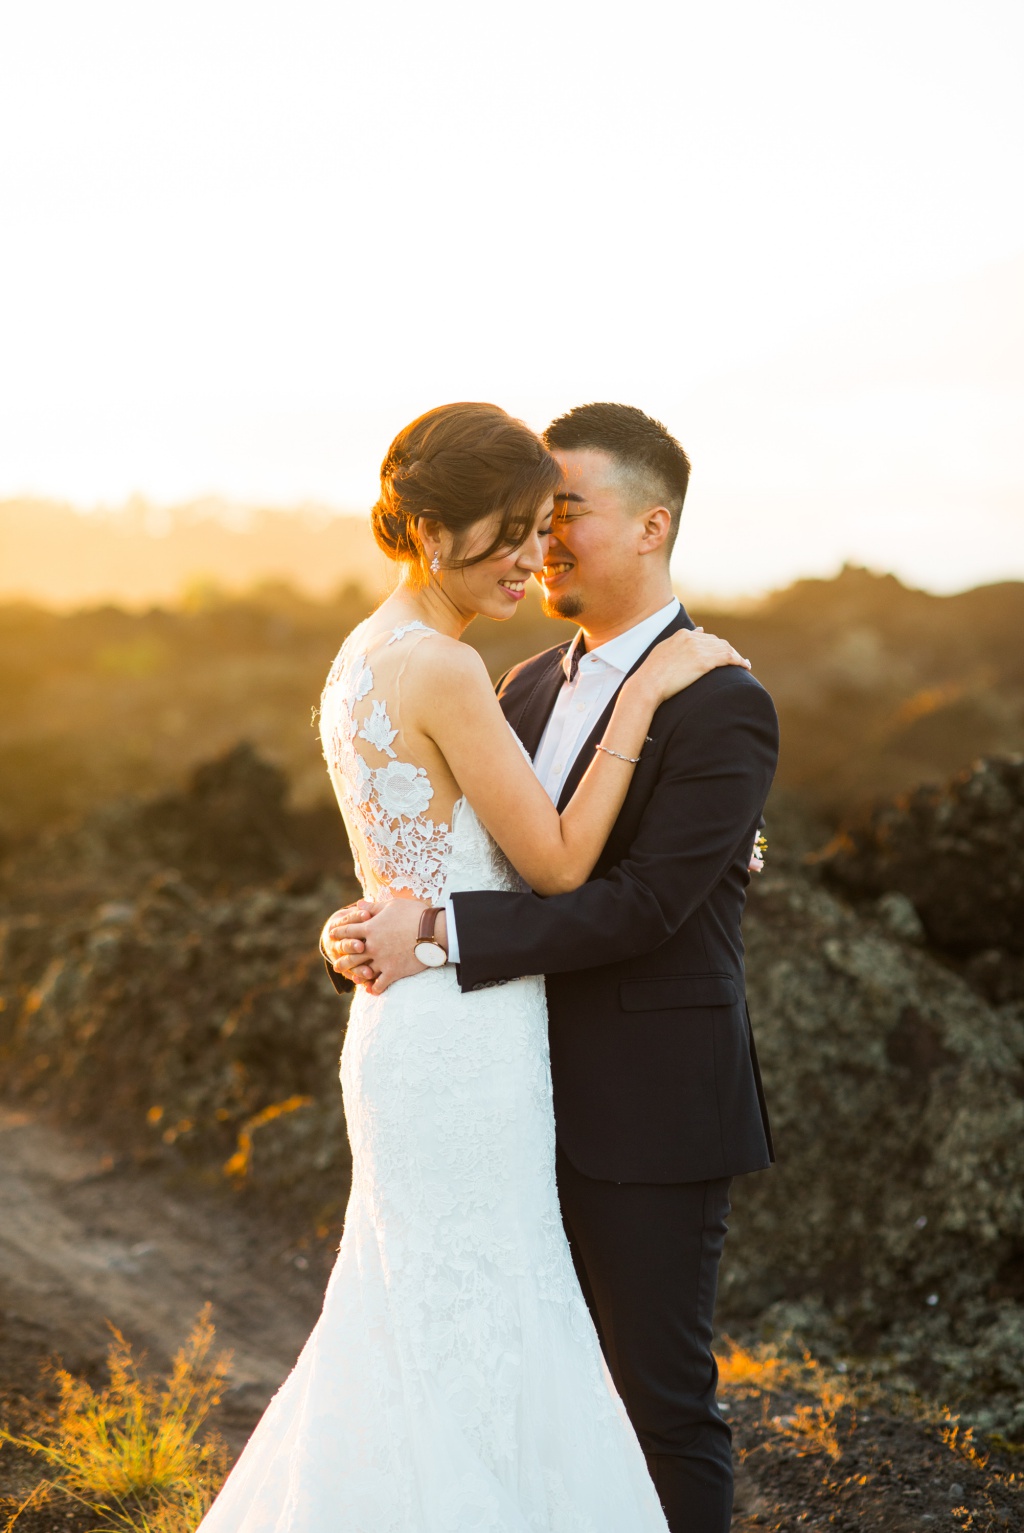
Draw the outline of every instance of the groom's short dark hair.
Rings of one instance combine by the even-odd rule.
[[[634,407],[613,403],[591,403],[576,407],[553,421],[544,434],[545,444],[552,450],[598,449],[606,452],[616,460],[632,484],[636,501],[644,506],[663,504],[671,515],[671,526],[666,547],[670,553],[676,538],[690,473],[690,462],[683,448],[661,423]]]

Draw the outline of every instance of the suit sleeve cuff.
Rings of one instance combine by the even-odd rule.
[[[347,976],[337,973],[326,956],[322,954],[324,958],[325,969],[333,987],[338,994],[345,994],[354,989],[354,984]]]

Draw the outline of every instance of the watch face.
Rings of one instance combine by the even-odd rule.
[[[414,952],[418,960],[427,967],[436,967],[443,966],[447,961],[446,955],[439,945],[430,941],[424,941],[415,943]]]

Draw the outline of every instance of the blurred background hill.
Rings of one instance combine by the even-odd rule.
[[[9,502],[0,506],[0,831],[8,840],[32,834],[125,792],[154,793],[182,784],[190,768],[245,739],[285,772],[297,808],[327,803],[329,790],[312,721],[324,677],[344,636],[379,599],[386,573],[366,520],[309,508],[292,512],[240,508],[212,501],[162,511],[138,501],[116,512],[82,513],[47,502]],[[784,741],[776,792],[824,830],[872,797],[943,779],[979,755],[1024,749],[1024,582],[1005,582],[945,597],[907,588],[894,577],[847,566],[833,579],[805,579],[734,609],[687,597],[693,617],[737,642],[777,701]],[[572,631],[568,625],[545,620],[533,595],[506,625],[478,621],[468,632],[495,675]]]
[[[267,579],[288,582],[312,596],[325,596],[342,584],[356,582],[375,592],[386,583],[386,562],[374,542],[367,516],[343,515],[316,505],[287,510],[239,505],[212,497],[173,507],[159,507],[136,496],[123,507],[83,512],[51,500],[29,498],[0,501],[0,600],[24,598],[65,609],[108,601],[142,609],[155,603],[176,603],[187,590],[211,586],[237,593]]]

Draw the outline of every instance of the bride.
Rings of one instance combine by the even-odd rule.
[[[464,993],[425,933],[423,970],[379,995],[360,990],[353,999],[340,1068],[354,1172],[343,1237],[318,1324],[203,1522],[203,1533],[663,1533],[666,1525],[638,1443],[609,1377],[577,1279],[559,1215],[543,976]],[[586,881],[619,811],[658,704],[718,665],[746,663],[724,640],[685,630],[662,642],[624,684],[595,757],[561,818],[502,714],[481,658],[459,639],[473,617],[510,618],[543,559],[560,469],[533,432],[495,406],[467,403],[434,408],[400,432],[384,460],[373,526],[377,541],[402,572],[396,590],[346,640],[327,677],[320,717],[324,751],[367,899],[415,897],[437,904],[452,890],[522,888],[552,895]]]

